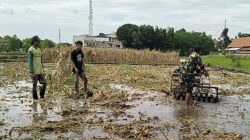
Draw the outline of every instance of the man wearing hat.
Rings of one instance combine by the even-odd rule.
[[[201,57],[200,56],[201,48],[197,47],[195,47],[194,50],[194,52],[190,55],[188,59],[183,62],[181,68],[182,77],[182,81],[186,84],[187,91],[185,99],[185,101],[187,105],[191,105],[192,104],[192,100],[191,96],[193,88],[193,84],[194,76],[197,74],[205,74],[203,75],[208,76],[208,72],[207,71],[202,63]]]
[[[40,42],[40,38],[37,36],[33,36],[32,39],[31,46],[28,51],[28,59],[29,71],[32,79],[33,85],[33,90],[32,88],[33,95],[33,99],[36,100],[38,99],[37,91],[36,90],[38,80],[41,85],[42,83],[42,88],[40,90],[40,98],[44,98],[46,88],[46,84],[45,75],[43,70],[42,57],[41,49],[39,47]]]

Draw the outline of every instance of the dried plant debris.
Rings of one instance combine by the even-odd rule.
[[[37,120],[25,126],[14,126],[9,132],[8,136],[3,136],[10,138],[16,133],[22,134],[27,133],[32,135],[23,138],[35,139],[46,138],[45,134],[52,135],[50,139],[65,139],[73,137],[72,139],[84,137],[83,134],[78,132],[88,128],[98,127],[103,135],[98,138],[95,134],[86,138],[89,139],[174,139],[241,139],[245,136],[240,133],[223,131],[221,132],[216,128],[211,128],[207,126],[206,122],[199,122],[200,116],[196,116],[195,112],[192,117],[181,118],[174,113],[180,110],[179,106],[184,108],[184,102],[175,101],[169,89],[171,74],[177,66],[155,65],[157,66],[147,65],[125,65],[130,63],[143,64],[148,60],[140,56],[147,54],[153,57],[159,52],[150,52],[146,51],[133,53],[129,50],[125,50],[113,57],[102,58],[110,53],[116,54],[117,49],[107,52],[106,50],[93,48],[87,48],[83,51],[87,54],[86,61],[89,63],[115,63],[119,60],[122,65],[100,64],[86,64],[87,69],[86,74],[89,81],[88,90],[93,93],[92,97],[88,97],[81,89],[80,94],[76,95],[74,87],[75,82],[74,77],[71,71],[72,67],[69,55],[72,48],[61,49],[55,50],[47,50],[45,59],[51,59],[54,63],[45,65],[46,70],[48,87],[45,100],[40,100],[36,102],[44,112],[53,112],[52,117],[48,115]],[[219,86],[220,92],[224,95],[249,94],[249,75],[233,73],[229,73],[226,77],[222,72],[210,71],[210,78],[212,85]],[[15,81],[24,80],[29,78],[27,63],[11,63],[4,65],[0,72],[1,76],[0,85],[2,87],[9,84],[13,84]],[[29,114],[38,116],[43,114],[37,110],[38,106],[33,107],[29,105],[30,109]],[[30,96],[24,95],[20,89],[20,98],[27,98],[27,103],[35,105]],[[218,112],[207,112],[209,118],[216,118],[220,116]],[[123,85],[129,90],[114,89],[111,85]],[[156,58],[158,64],[163,64],[165,54],[160,54],[161,58]],[[245,111],[240,110],[238,118],[243,118],[247,116]],[[128,58],[133,55],[139,59],[135,61]],[[121,58],[124,60],[116,59],[129,52],[129,54]],[[68,133],[74,133],[74,136],[64,136]],[[0,127],[8,125],[0,122]],[[169,60],[165,63],[171,63],[175,60]],[[203,107],[202,104],[192,108]],[[52,118],[55,116],[59,116],[60,119]],[[83,87],[82,80],[79,87]],[[2,103],[8,100],[1,99]],[[171,133],[180,133],[173,136]],[[174,59],[176,54],[173,52]],[[4,108],[0,107],[0,111]],[[169,115],[173,117],[169,119]],[[90,132],[96,131],[95,129]],[[142,111],[148,109],[148,111]]]
[[[207,128],[205,124],[207,123],[203,122],[200,122],[197,118],[189,117],[185,117],[179,120],[179,121],[181,125],[182,125],[180,129],[180,133],[182,133],[183,140],[184,139],[232,139],[241,140],[244,136],[242,133],[232,132],[219,131],[214,128]]]
[[[85,61],[86,63],[97,64],[141,64],[139,65],[146,64],[178,64],[179,62],[179,53],[177,52],[169,52],[163,53],[159,51],[155,51],[155,50],[151,51],[147,49],[142,50],[126,49],[105,48],[88,48],[84,47],[83,51],[86,57]],[[67,59],[74,48],[72,47],[67,47],[62,48],[56,48],[44,49],[43,52],[43,57],[46,62],[54,62],[58,61],[58,57],[62,56],[62,57]]]
[[[230,76],[225,77],[222,75],[224,74],[219,71],[212,71],[211,73],[210,71],[211,82],[213,85],[218,86],[223,96],[224,95],[242,94],[250,94],[250,75],[246,74],[236,73],[230,73]]]
[[[1,74],[0,81],[0,87],[2,87],[7,85],[12,84],[16,81],[27,79],[29,76],[28,72],[28,68],[26,67],[28,67],[27,63],[19,62],[21,63],[9,63],[5,64],[5,65],[0,71],[0,76]]]
[[[1,120],[0,122],[0,126],[6,125],[5,124],[5,122],[4,124]]]

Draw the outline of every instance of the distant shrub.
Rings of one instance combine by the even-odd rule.
[[[235,67],[240,67],[241,66],[240,62],[241,56],[231,55],[227,55],[227,58],[230,58],[231,60],[232,65]]]

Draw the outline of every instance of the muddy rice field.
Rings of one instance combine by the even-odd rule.
[[[220,99],[219,103],[213,103],[197,102],[192,106],[186,106],[184,102],[175,100],[169,89],[170,85],[170,77],[176,66],[125,65],[87,65],[87,70],[86,74],[89,81],[89,89],[94,93],[93,97],[86,97],[84,93],[77,95],[74,92],[74,75],[67,75],[67,80],[60,84],[48,83],[45,99],[34,101],[31,92],[32,84],[28,74],[27,63],[0,63],[0,139],[164,139],[171,140],[214,139],[241,139],[246,140],[250,139],[250,75],[246,74],[209,69],[211,85],[219,87]],[[53,64],[46,64],[45,68],[46,73],[55,68]],[[81,88],[84,84],[81,80]]]

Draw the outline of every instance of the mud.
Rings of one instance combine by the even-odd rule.
[[[22,81],[16,82],[12,85],[5,86],[0,88],[0,121],[2,125],[0,125],[0,137],[23,138],[33,138],[35,134],[30,132],[14,131],[10,130],[13,128],[19,128],[42,122],[44,121],[49,122],[55,122],[60,121],[64,119],[64,114],[65,110],[73,110],[77,108],[85,108],[86,104],[83,101],[66,98],[62,96],[57,96],[57,98],[46,99],[46,103],[44,100],[33,101],[31,91],[32,83],[28,80],[26,81]],[[73,138],[82,137],[87,138],[105,136],[102,131],[102,127],[84,127],[83,129],[75,132],[71,132],[63,134],[47,134],[45,133],[41,135],[42,138],[49,139],[53,139],[61,137]],[[91,110],[97,111],[104,109],[96,108],[92,108]],[[86,120],[92,118],[92,116],[86,116]]]
[[[4,68],[4,63],[0,63],[0,69]]]
[[[205,128],[214,128],[219,131],[226,132],[237,132],[242,133],[245,135],[243,139],[250,139],[250,96],[248,95],[239,96],[239,95],[221,97],[221,101],[215,104],[209,103],[198,103],[194,106],[187,108],[183,101],[175,101],[169,102],[168,98],[172,98],[164,93],[158,92],[144,91],[120,84],[111,84],[110,87],[119,92],[127,92],[129,95],[126,105],[131,105],[134,107],[125,110],[125,114],[119,115],[114,123],[119,124],[126,124],[130,122],[142,120],[150,120],[148,125],[155,127],[160,127],[167,124],[169,128],[163,132],[168,138],[181,139],[185,138],[182,132],[182,128],[183,124],[180,120],[187,117],[194,118],[196,119],[190,126],[190,133],[203,130]],[[0,126],[0,136],[9,136],[12,127],[22,127],[27,126],[44,121],[59,121],[64,119],[63,114],[64,110],[71,110],[88,107],[90,111],[97,112],[108,112],[106,113],[102,113],[95,115],[88,115],[84,116],[86,120],[103,117],[104,121],[114,117],[107,117],[111,111],[98,107],[94,107],[81,100],[76,100],[58,96],[56,99],[51,99],[52,105],[43,104],[43,100],[33,101],[30,91],[31,81],[19,81],[12,85],[0,88],[1,93],[0,96],[0,121],[3,123]],[[53,139],[61,137],[70,138],[74,138],[81,137],[86,139],[95,137],[98,138],[107,138],[107,133],[105,133],[102,126],[93,126],[89,127],[84,127],[78,130],[61,134],[55,134],[53,133],[49,134],[45,133],[40,137],[47,139]],[[11,134],[10,138],[31,138],[36,134],[29,132],[20,132],[16,131]],[[155,130],[154,134],[156,138],[164,139],[162,132]]]
[[[178,124],[181,119],[185,117],[193,117],[197,119],[189,128],[195,128],[191,131],[194,133],[205,128],[214,128],[219,131],[228,132],[235,132],[242,133],[246,136],[242,139],[250,139],[250,96],[246,95],[240,96],[241,95],[225,96],[221,96],[219,103],[198,103],[192,107],[188,107],[181,101],[175,101],[169,105],[164,103],[162,99],[165,95],[161,93],[146,91],[141,91],[137,89],[133,89],[126,86],[118,85],[113,85],[110,87],[118,89],[122,91],[128,91],[131,95],[138,93],[143,95],[142,99],[127,103],[135,105],[135,108],[129,109],[125,111],[127,115],[133,116],[133,119],[129,119],[126,121],[131,121],[134,119],[138,119],[142,116],[146,118],[148,117],[153,118],[159,118],[160,121],[152,125],[158,126],[168,123],[172,124],[176,128],[171,128],[168,134],[169,137],[176,139],[183,138],[183,136],[178,129],[181,124]],[[147,97],[151,97],[152,96],[157,99],[153,101],[147,100]]]
[[[45,110],[41,105],[39,102],[33,102],[32,96],[29,95],[31,95],[30,88],[32,86],[31,81],[20,81],[15,83],[13,84],[15,85],[9,85],[5,87],[0,88],[0,107],[1,105],[0,112],[0,120],[6,124],[7,125],[1,126],[0,133],[0,135],[4,135],[8,134],[11,128],[15,126],[16,127],[21,127],[30,125],[44,119],[52,120],[56,120],[63,119],[56,115],[56,112],[60,111],[60,108],[58,107],[53,108],[49,110]]]
[[[74,139],[81,138],[85,139],[96,138],[120,138],[113,132],[107,131],[107,123],[111,123],[114,126],[128,126],[132,125],[136,126],[143,125],[143,128],[154,128],[149,130],[150,138],[159,139],[190,139],[194,138],[193,133],[203,139],[204,132],[215,130],[222,133],[231,132],[241,133],[244,135],[243,140],[250,139],[250,96],[248,92],[250,89],[249,83],[245,82],[249,75],[230,73],[232,81],[225,81],[227,77],[223,77],[220,73],[213,73],[210,77],[212,81],[219,81],[213,85],[220,87],[220,91],[225,90],[232,90],[233,95],[228,96],[220,95],[220,103],[210,103],[196,102],[194,106],[187,107],[183,101],[178,101],[174,100],[170,93],[164,93],[157,91],[142,90],[138,88],[133,88],[124,84],[110,84],[109,87],[117,93],[124,93],[128,94],[124,107],[114,108],[109,108],[100,103],[91,102],[87,99],[81,98],[71,98],[67,96],[59,95],[47,92],[45,100],[32,101],[31,89],[32,85],[30,80],[22,80],[0,88],[0,138],[12,139],[19,138],[28,139],[26,138],[35,139],[39,138],[46,139],[50,139],[69,138]],[[22,128],[42,124],[59,123],[63,121],[67,121],[68,116],[74,115],[78,111],[87,111],[79,115],[75,115],[77,119],[84,122],[79,128],[70,130],[70,132],[66,132],[48,131],[44,132],[34,131],[22,131]],[[136,133],[138,130],[124,130],[124,134],[130,135],[131,132]],[[237,77],[241,77],[243,81],[237,81]],[[230,137],[222,137],[222,139],[234,139]],[[207,139],[215,139],[218,137],[212,137]],[[0,69],[5,65],[0,64]],[[233,82],[239,83],[233,86]],[[206,135],[216,135],[211,133]],[[236,95],[239,92],[243,94]],[[130,133],[125,133],[126,131],[130,131]]]

